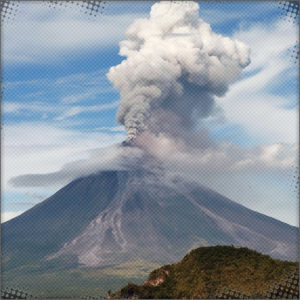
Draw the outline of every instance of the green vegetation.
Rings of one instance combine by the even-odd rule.
[[[2,288],[11,288],[20,287],[25,288],[34,296],[40,299],[45,298],[77,298],[89,296],[97,297],[106,295],[109,289],[114,290],[118,289],[131,281],[142,283],[147,277],[150,271],[159,266],[158,264],[139,260],[137,261],[129,262],[119,265],[102,268],[73,268],[68,269],[58,268],[58,260],[56,263],[50,262],[42,268],[40,265],[29,265],[18,268],[2,273]],[[54,265],[50,269],[50,264]]]
[[[33,295],[39,298],[76,298],[88,296],[100,297],[108,295],[109,290],[115,291],[127,285],[117,292],[110,294],[109,298],[130,298],[136,296],[140,298],[158,298],[162,299],[175,298],[215,298],[217,291],[228,289],[239,292],[252,298],[260,298],[270,287],[279,282],[290,272],[298,267],[298,263],[278,260],[246,248],[237,248],[232,246],[199,247],[184,257],[179,263],[165,266],[158,268],[158,264],[140,260],[103,268],[72,268],[73,257],[68,258],[71,266],[66,269],[62,261],[66,261],[66,257],[41,264],[22,266],[2,273],[2,288],[24,287]]]
[[[247,248],[238,248],[231,246],[216,246],[214,247],[202,247],[194,250],[184,257],[183,260],[176,264],[164,266],[151,272],[148,279],[141,286],[131,283],[124,287],[119,291],[111,295],[111,298],[128,298],[135,297],[144,299],[199,298],[215,298],[217,290],[230,289],[238,291],[253,298],[259,298],[273,285],[281,280],[287,274],[298,267],[298,263],[277,260]]]

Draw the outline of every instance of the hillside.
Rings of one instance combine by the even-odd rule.
[[[238,248],[231,246],[216,246],[212,247],[203,247],[193,250],[178,263],[164,266],[151,272],[148,279],[141,285],[131,283],[124,287],[119,291],[111,295],[111,298],[130,298],[135,297],[143,299],[164,299],[171,298],[175,299],[184,298],[216,298],[216,292],[221,290],[228,289],[237,291],[252,298],[261,298],[275,284],[281,281],[285,276],[298,268],[298,263],[277,260],[247,248]]]

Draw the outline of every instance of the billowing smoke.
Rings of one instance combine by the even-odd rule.
[[[214,96],[221,96],[225,94],[230,84],[236,80],[241,73],[242,69],[250,63],[249,55],[251,50],[243,43],[214,33],[209,25],[199,18],[199,5],[194,2],[171,2],[163,1],[152,6],[149,19],[138,19],[131,25],[126,33],[128,40],[120,42],[120,55],[127,57],[119,65],[112,67],[107,75],[108,78],[120,92],[121,98],[121,104],[117,114],[117,120],[126,127],[129,141],[145,130],[156,133],[177,131],[181,128],[193,128],[198,120],[212,114],[215,110]]]
[[[298,145],[293,146],[279,143],[254,147],[244,147],[223,139],[217,141],[211,138],[209,130],[204,129],[208,122],[198,123],[209,115],[209,123],[222,113],[221,109],[215,105],[214,97],[223,95],[240,74],[243,68],[249,64],[249,48],[240,42],[215,34],[207,24],[198,18],[199,5],[190,1],[186,3],[164,2],[152,5],[150,18],[137,20],[127,31],[128,40],[122,42],[120,53],[125,57],[121,64],[110,69],[108,77],[115,86],[120,90],[121,104],[117,117],[118,121],[126,126],[130,148],[117,145],[93,151],[89,158],[69,163],[56,172],[45,174],[27,174],[11,178],[10,183],[15,187],[23,187],[27,190],[31,187],[54,185],[59,187],[79,177],[96,174],[102,171],[140,170],[148,174],[142,178],[169,182],[176,178],[182,178],[188,182],[195,181],[239,202],[252,201],[265,203],[269,196],[271,200],[290,197],[288,193],[281,194],[282,183],[293,166],[298,165]],[[276,189],[265,189],[265,183],[270,187],[274,177],[280,181],[274,182]],[[262,49],[253,48],[260,57]],[[277,37],[277,29],[268,34]],[[257,188],[252,191],[252,186]]]

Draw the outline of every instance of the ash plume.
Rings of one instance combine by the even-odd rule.
[[[231,84],[237,79],[241,72],[250,62],[250,48],[239,41],[214,33],[209,25],[199,18],[199,5],[193,1],[181,2],[171,2],[163,1],[152,6],[149,18],[136,20],[129,28],[126,33],[128,39],[120,43],[120,55],[127,57],[118,65],[110,68],[107,77],[120,92],[121,104],[117,114],[117,121],[125,126],[128,136],[127,140],[132,140],[140,133],[146,131],[157,133],[163,132],[174,135],[174,127],[167,124],[176,124],[176,130],[194,128],[196,121],[212,114],[215,110],[214,96],[221,96],[225,94]]]
[[[117,119],[126,129],[128,137],[123,143],[95,151],[89,158],[65,165],[59,171],[47,174],[29,174],[17,176],[10,179],[10,184],[17,187],[51,185],[70,181],[80,177],[106,170],[135,170],[140,169],[159,178],[178,175],[198,173],[200,169],[206,179],[206,170],[219,172],[232,167],[250,155],[247,151],[230,145],[219,145],[212,140],[207,129],[196,130],[199,120],[220,112],[214,101],[214,96],[222,96],[250,62],[250,48],[243,43],[214,33],[209,25],[199,18],[199,5],[193,1],[182,2],[163,1],[152,6],[149,18],[137,19],[126,32],[128,39],[120,43],[120,54],[126,58],[118,65],[110,68],[107,77],[120,92],[121,104],[117,114]]]

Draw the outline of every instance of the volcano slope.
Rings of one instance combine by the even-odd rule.
[[[188,183],[179,180],[169,183],[142,171],[108,171],[75,180],[41,203],[19,216],[2,224],[2,244],[4,271],[27,264],[51,262],[59,259],[61,267],[102,267],[140,259],[160,263],[171,263],[181,258],[188,251],[198,246],[217,245],[234,245],[247,247],[283,260],[295,260],[297,256],[298,229],[272,218],[246,208],[200,185]]]

